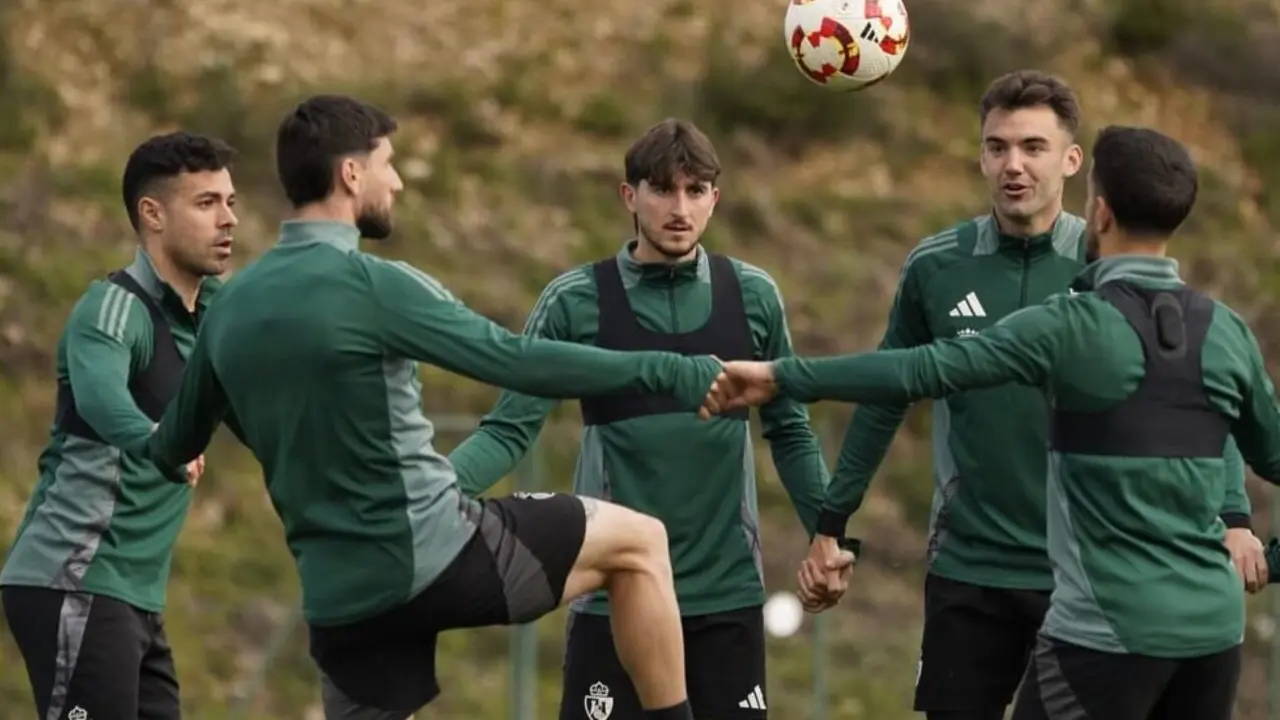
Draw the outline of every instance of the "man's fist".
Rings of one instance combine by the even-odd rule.
[[[1269,580],[1268,566],[1262,542],[1247,528],[1231,528],[1226,531],[1224,542],[1230,553],[1232,561],[1243,582],[1247,592],[1255,593],[1265,588]]]
[[[201,476],[205,468],[205,460],[202,454],[186,465],[187,481],[191,487],[196,487]]]
[[[735,410],[744,407],[765,405],[779,392],[774,377],[772,362],[732,361],[723,364],[723,368],[708,395],[701,413],[703,417]]]

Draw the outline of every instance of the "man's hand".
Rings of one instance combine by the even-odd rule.
[[[704,416],[732,411],[743,407],[765,405],[777,394],[778,389],[774,376],[772,362],[740,361],[724,362],[722,371],[708,394],[704,408]]]
[[[797,577],[800,588],[798,594],[805,610],[811,613],[821,612],[837,604],[847,589],[849,575],[856,559],[852,552],[840,550],[835,537],[816,535],[811,545],[809,555],[801,564]]]
[[[1247,592],[1256,593],[1265,588],[1269,580],[1269,573],[1263,543],[1247,528],[1228,528],[1225,535],[1224,543],[1229,551],[1233,562]]]
[[[205,461],[203,453],[194,460],[187,464],[186,468],[187,482],[192,488],[196,487],[201,476],[205,468]]]

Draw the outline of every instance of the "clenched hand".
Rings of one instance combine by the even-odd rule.
[[[200,478],[205,468],[205,461],[203,453],[194,460],[187,464],[186,468],[187,482],[193,488],[197,486]]]
[[[751,361],[732,361],[723,363],[722,371],[709,391],[700,414],[705,418],[711,415],[732,411],[744,407],[765,405],[776,396],[778,389],[774,376],[772,363]]]
[[[1229,528],[1226,532],[1224,542],[1230,553],[1232,561],[1244,583],[1245,590],[1250,593],[1259,592],[1267,586],[1269,579],[1268,567],[1262,542],[1247,528]]]
[[[853,553],[839,548],[835,537],[816,535],[811,545],[809,555],[801,564],[797,577],[800,588],[798,594],[806,611],[812,613],[820,612],[837,604],[847,589],[849,576],[856,559]]]

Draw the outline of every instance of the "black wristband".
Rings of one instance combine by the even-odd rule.
[[[1219,516],[1229,529],[1251,529],[1251,518],[1250,514],[1242,512],[1224,512]]]
[[[815,530],[816,534],[826,536],[839,538],[845,535],[847,525],[850,515],[849,513],[841,513],[823,508],[818,516]]]
[[[841,550],[851,552],[854,558],[855,565],[860,559],[862,547],[862,540],[855,538],[846,538],[837,539],[837,545]]]

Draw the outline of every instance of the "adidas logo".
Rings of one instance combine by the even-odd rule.
[[[952,317],[986,317],[986,313],[975,292],[969,292],[948,314]]]
[[[751,693],[743,700],[739,704],[740,708],[758,709],[760,710],[767,709],[764,699],[762,691],[759,685],[756,685]]]

